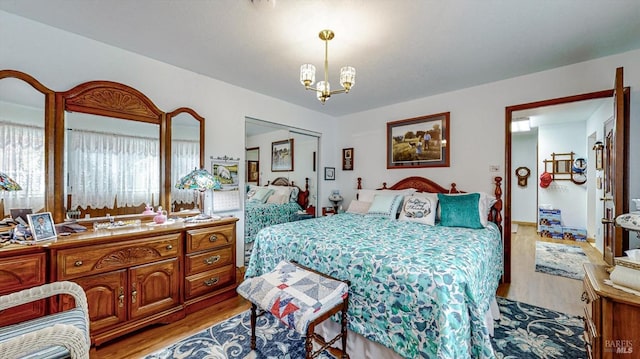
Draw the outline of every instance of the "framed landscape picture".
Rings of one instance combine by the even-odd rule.
[[[273,142],[272,143],[272,156],[271,171],[274,172],[294,171],[294,140],[292,137],[291,139]]]
[[[449,149],[451,144],[449,137],[449,126],[450,112],[437,114],[402,120],[387,123],[387,169],[402,168],[439,167],[449,167],[450,163]]]

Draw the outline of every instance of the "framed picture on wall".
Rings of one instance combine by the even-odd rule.
[[[346,148],[342,150],[342,170],[349,171],[354,169],[354,149],[352,148]]]
[[[292,137],[291,139],[273,142],[272,143],[272,156],[271,171],[274,172],[294,171],[294,140]]]
[[[325,167],[324,170],[324,179],[327,180],[335,180],[335,168],[333,167]]]
[[[449,167],[449,149],[451,144],[449,136],[449,126],[450,112],[435,114],[387,123],[387,169],[402,168],[439,167]]]
[[[259,161],[247,161],[247,182],[249,182],[258,183],[259,177]]]

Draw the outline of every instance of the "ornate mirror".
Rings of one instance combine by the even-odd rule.
[[[65,217],[76,218],[99,217],[142,213],[146,205],[156,206],[165,204],[165,187],[163,169],[166,162],[166,149],[164,113],[156,107],[150,99],[140,92],[126,85],[107,81],[92,81],[77,86],[66,92],[56,94],[56,130],[64,139],[64,143],[60,142],[56,157],[57,193],[64,193],[64,198],[59,198],[55,221],[61,221]]]
[[[189,173],[195,168],[204,168],[204,118],[199,115],[192,109],[183,107],[171,112],[167,114],[168,129],[170,134],[169,164],[166,166],[171,172],[166,174],[166,178],[171,179],[165,184],[167,185],[166,192],[169,196],[170,208],[172,212],[182,210],[197,209],[197,198],[195,193],[191,190],[177,189],[175,185],[179,182],[180,179]]]
[[[0,148],[0,170],[18,183],[22,189],[18,191],[0,191],[0,219],[5,216],[10,208],[28,208],[36,212],[53,210],[53,182],[52,177],[48,177],[53,166],[53,141],[54,135],[53,116],[55,96],[54,92],[29,75],[18,71],[10,70],[0,70],[0,137],[2,144]]]

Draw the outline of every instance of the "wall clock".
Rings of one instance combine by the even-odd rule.
[[[516,167],[515,173],[518,178],[518,185],[522,187],[528,186],[527,185],[527,180],[530,175],[530,169],[526,167],[522,166],[517,168]]]

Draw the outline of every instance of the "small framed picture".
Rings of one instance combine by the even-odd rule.
[[[32,235],[35,241],[42,241],[51,239],[55,239],[57,235],[51,213],[49,212],[42,212],[44,213],[28,214],[27,216],[30,229],[31,229]]]
[[[346,148],[342,150],[342,170],[348,171],[353,170],[354,161],[353,160],[353,148]]]
[[[333,167],[325,167],[324,170],[324,179],[327,180],[335,180],[335,168]]]

